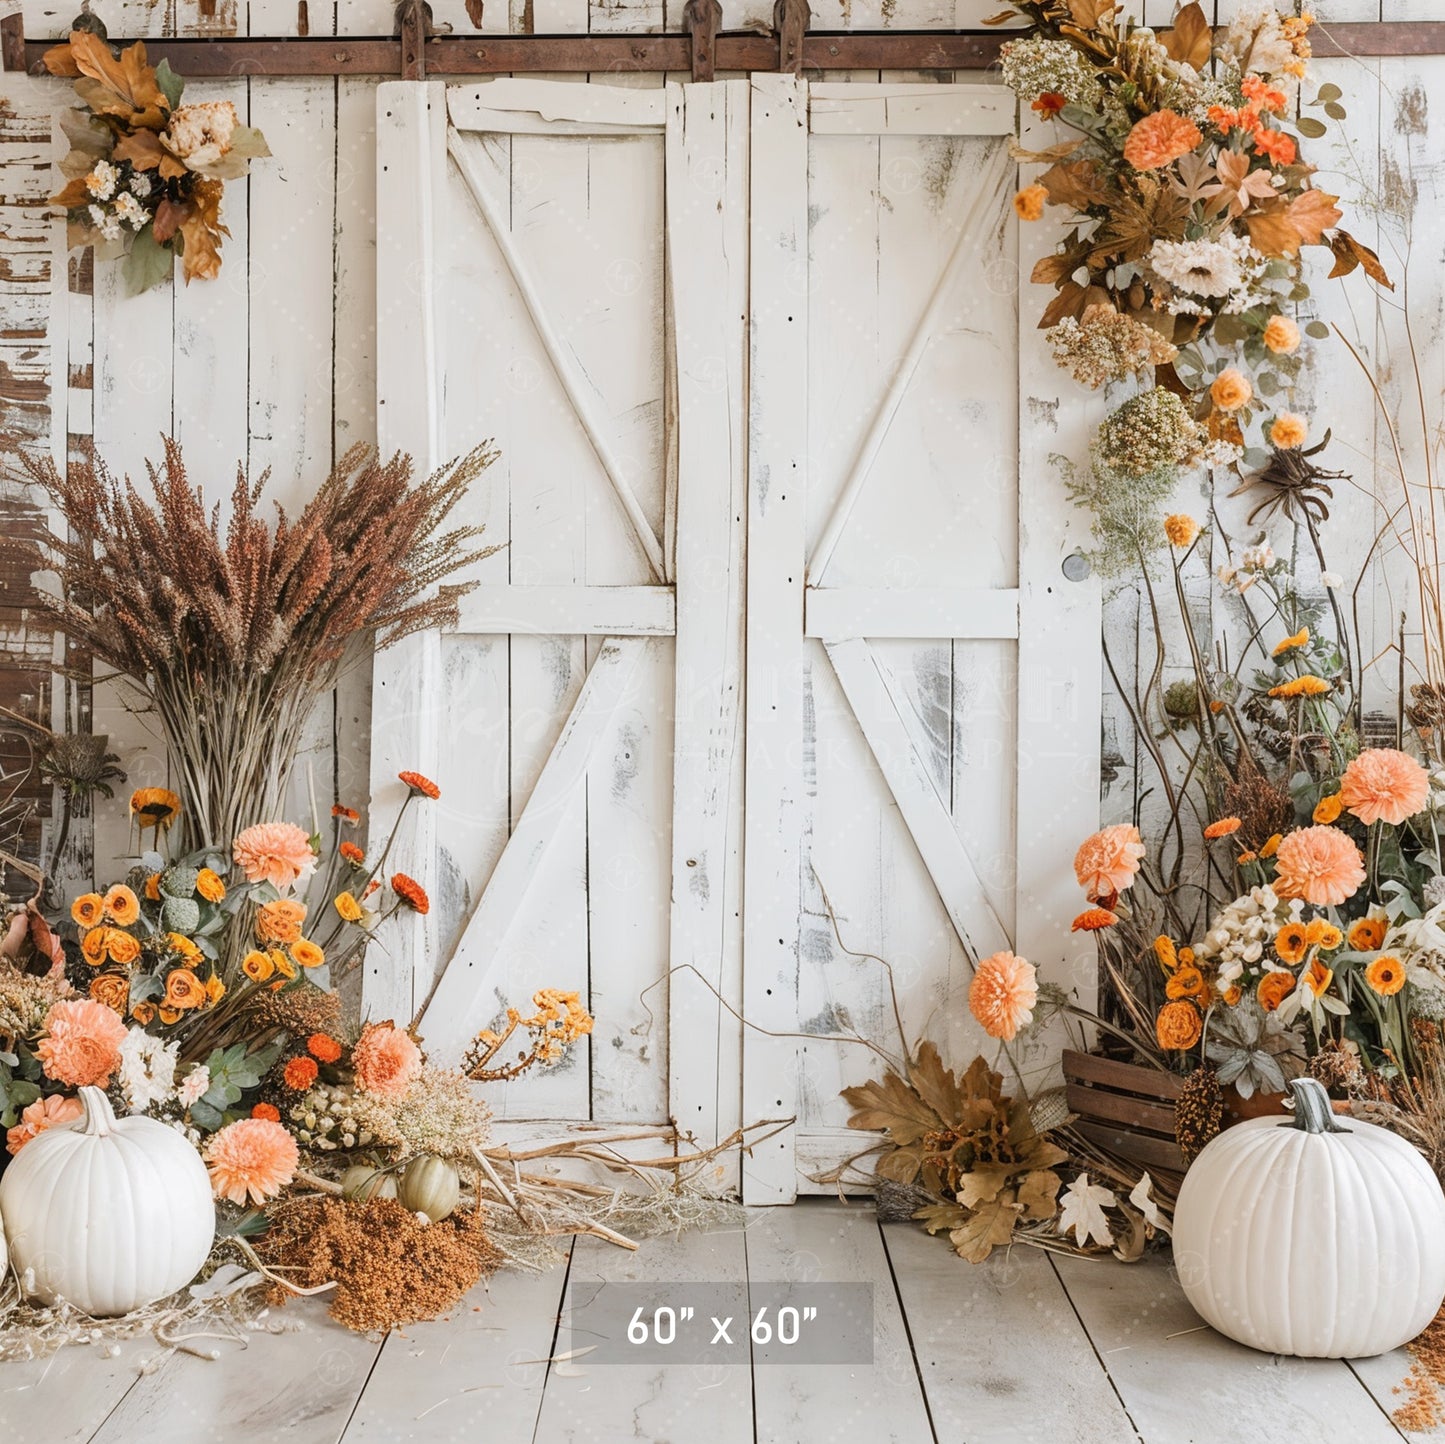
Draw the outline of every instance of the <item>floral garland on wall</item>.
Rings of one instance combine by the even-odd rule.
[[[229,100],[182,105],[184,82],[164,60],[152,67],[140,41],[116,54],[99,31],[74,29],[67,41],[45,52],[44,65],[53,76],[71,78],[84,108],[63,112],[60,122],[72,148],[58,166],[69,182],[51,201],[67,212],[70,247],[94,246],[102,259],[124,255],[124,274],[133,294],[167,281],[180,257],[184,279],[214,279],[220,272],[222,238],[230,234],[220,218],[225,181],[248,175],[250,160],[272,154],[260,130],[243,125]]]

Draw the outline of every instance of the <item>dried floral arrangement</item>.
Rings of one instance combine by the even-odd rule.
[[[184,851],[224,848],[248,826],[281,815],[302,732],[316,699],[333,689],[344,666],[367,646],[385,647],[419,630],[454,623],[458,598],[469,588],[448,578],[494,550],[477,544],[478,528],[444,528],[450,512],[496,457],[485,445],[418,482],[404,454],[385,462],[362,445],[348,451],[296,516],[277,506],[274,522],[265,518],[262,497],[268,473],[252,480],[238,473],[225,522],[188,477],[180,447],[167,439],[162,462],[149,467],[149,498],[136,486],[113,478],[102,462],[71,464],[61,473],[50,459],[25,458],[31,476],[66,526],[41,538],[45,564],[59,577],[59,596],[41,596],[60,629],[132,683],[151,702],[166,739],[180,802]]]
[[[1217,37],[1197,2],[1182,6],[1171,29],[1159,33],[1128,18],[1110,0],[1017,0],[995,22],[1027,16],[1031,29],[1002,47],[1003,80],[1037,116],[1057,122],[1073,137],[1042,151],[1018,151],[1019,159],[1049,164],[1014,200],[1019,217],[1032,222],[1056,206],[1074,221],[1055,253],[1037,263],[1031,279],[1057,291],[1041,317],[1058,364],[1087,388],[1152,376],[1155,388],[1123,401],[1101,426],[1086,467],[1068,467],[1073,494],[1096,515],[1100,569],[1115,575],[1129,565],[1134,542],[1155,543],[1154,515],[1182,474],[1201,465],[1259,468],[1271,463],[1269,449],[1298,458],[1308,435],[1308,421],[1282,404],[1301,366],[1298,307],[1310,297],[1301,258],[1308,247],[1329,247],[1336,277],[1362,266],[1380,285],[1391,285],[1377,256],[1343,228],[1336,197],[1314,186],[1298,140],[1346,118],[1338,86],[1320,86],[1290,130],[1285,125],[1308,80],[1310,14],[1282,15],[1270,4],[1244,7]],[[1303,331],[1323,339],[1329,328],[1313,319]]]
[[[141,41],[119,51],[107,44],[103,23],[85,14],[65,42],[46,51],[43,63],[52,75],[73,79],[83,108],[64,112],[60,121],[72,148],[58,166],[69,182],[51,201],[67,212],[71,247],[94,246],[104,259],[124,254],[124,276],[134,294],[169,280],[179,257],[185,280],[215,278],[220,272],[222,239],[229,234],[220,217],[225,182],[247,175],[251,159],[272,154],[260,130],[243,125],[229,100],[182,105],[184,82],[164,61],[151,67]]]

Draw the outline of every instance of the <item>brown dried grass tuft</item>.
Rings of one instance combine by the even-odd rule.
[[[484,444],[418,483],[405,454],[384,461],[363,445],[349,450],[297,516],[277,505],[273,521],[263,515],[262,495],[270,472],[250,481],[239,469],[228,514],[206,508],[202,492],[189,481],[179,444],[166,438],[162,462],[148,465],[149,488],[113,478],[101,460],[58,469],[50,459],[24,456],[24,465],[65,521],[66,532],[48,531],[40,540],[46,566],[59,575],[60,593],[43,600],[61,630],[147,693],[163,726],[187,811],[191,845],[221,844],[255,821],[274,820],[311,705],[335,685],[345,661],[365,638],[383,648],[424,629],[456,625],[458,600],[471,586],[447,580],[497,549],[478,546],[480,527],[443,528],[451,511],[497,456]]]

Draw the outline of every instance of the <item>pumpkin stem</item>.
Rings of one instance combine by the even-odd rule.
[[[103,1090],[93,1086],[85,1086],[80,1089],[80,1099],[84,1113],[77,1131],[90,1136],[105,1137],[111,1133],[116,1121],[114,1112]]]
[[[1293,1117],[1280,1125],[1301,1130],[1311,1134],[1346,1133],[1353,1131],[1337,1123],[1327,1091],[1317,1079],[1307,1077],[1292,1080],[1289,1086],[1293,1095],[1295,1107]]]

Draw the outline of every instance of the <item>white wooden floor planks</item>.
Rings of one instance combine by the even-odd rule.
[[[9,1438],[42,1438],[52,1444],[79,1444],[90,1439],[139,1378],[140,1364],[158,1351],[151,1340],[132,1340],[122,1343],[115,1357],[107,1357],[94,1347],[66,1348],[47,1358],[0,1365],[0,1422]]]
[[[1137,1438],[1135,1428],[1108,1379],[1047,1255],[1027,1246],[996,1254],[976,1268],[955,1257],[946,1238],[931,1238],[913,1223],[887,1224],[882,1230],[938,1441],[976,1440],[996,1444],[1113,1444]]]
[[[1383,1408],[1343,1361],[1287,1359],[1263,1354],[1231,1342],[1206,1327],[1188,1305],[1165,1264],[1148,1262],[1126,1267],[1092,1260],[1057,1258],[1056,1267],[1074,1307],[1141,1437],[1149,1444],[1233,1444],[1246,1437],[1253,1444],[1296,1444],[1306,1440],[1345,1438],[1356,1444],[1382,1444],[1402,1438]]]
[[[704,1417],[708,1444],[751,1444],[754,1438],[749,1373],[744,1367],[694,1365],[590,1365],[585,1354],[551,1365],[533,1444],[619,1443],[660,1444],[693,1436]],[[574,1340],[574,1334],[585,1334],[591,1287],[602,1282],[738,1283],[748,1275],[742,1230],[723,1230],[646,1240],[635,1254],[595,1238],[579,1238],[574,1247],[569,1281],[569,1311],[557,1344],[563,1354],[586,1346]],[[792,1444],[798,1444],[808,1436],[795,1435]]]
[[[750,1222],[746,1236],[749,1281],[865,1282],[874,1285],[874,1361],[872,1365],[768,1365],[755,1368],[753,1382],[757,1444],[810,1444],[838,1440],[867,1440],[871,1444],[920,1444],[934,1437],[874,1208],[867,1201],[847,1207],[821,1202],[767,1211]]]
[[[400,1441],[485,1438],[498,1442],[532,1440],[557,1330],[567,1270],[560,1266],[539,1275],[505,1270],[477,1288],[450,1317],[411,1327],[388,1336],[345,1435],[348,1444],[396,1444]]]

